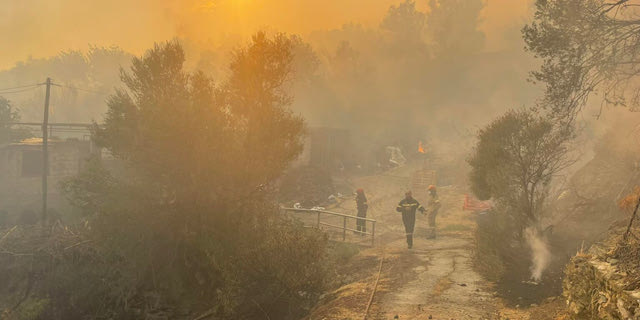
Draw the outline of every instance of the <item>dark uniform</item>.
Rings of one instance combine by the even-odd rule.
[[[362,218],[366,218],[367,209],[368,209],[367,199],[364,193],[364,191],[360,190],[358,190],[356,197],[357,212],[357,216]],[[362,232],[366,232],[366,220],[361,219],[357,219],[356,223],[357,227],[357,230]]]
[[[397,207],[395,211],[402,213],[402,218],[405,228],[406,235],[408,248],[411,249],[413,245],[413,233],[415,225],[415,218],[416,210],[420,210],[422,213],[425,210],[418,201],[411,197],[411,193],[408,193],[405,199],[401,200]]]

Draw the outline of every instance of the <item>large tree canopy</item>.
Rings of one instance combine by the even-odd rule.
[[[123,80],[127,88],[119,91],[108,100],[109,109],[104,124],[96,127],[96,141],[118,157],[130,161],[138,171],[153,177],[154,181],[162,181],[165,187],[180,186],[175,192],[209,192],[205,197],[217,198],[231,190],[224,190],[220,187],[241,184],[245,187],[256,188],[277,178],[291,160],[297,156],[302,146],[303,121],[286,108],[292,100],[287,91],[287,81],[290,76],[292,57],[292,41],[281,34],[271,39],[261,32],[254,37],[251,45],[236,51],[231,64],[231,77],[225,84],[215,87],[212,80],[200,73],[188,73],[183,70],[184,54],[179,44],[173,42],[153,48],[142,58],[134,58],[131,72],[123,73]]]
[[[124,87],[108,98],[108,110],[104,123],[94,125],[95,140],[118,160],[112,169],[93,161],[84,172],[64,185],[67,196],[89,216],[92,229],[90,236],[103,246],[104,254],[117,257],[118,264],[108,266],[124,276],[115,278],[126,293],[124,305],[110,305],[111,309],[127,308],[127,304],[144,303],[149,293],[158,294],[169,308],[186,308],[191,312],[213,307],[217,315],[235,318],[253,318],[252,312],[268,312],[277,318],[296,318],[295,312],[320,289],[323,277],[324,237],[318,232],[300,227],[282,218],[271,199],[270,185],[301,151],[304,122],[286,108],[291,101],[286,89],[291,72],[293,39],[281,35],[270,37],[258,32],[249,44],[233,53],[229,79],[216,86],[211,79],[198,72],[184,71],[184,53],[177,41],[157,45],[142,57],[133,59],[131,70],[122,72]],[[202,301],[210,301],[207,306],[201,305]],[[309,293],[300,297],[299,292]]]
[[[584,106],[590,96],[597,93],[601,98],[602,105],[622,105],[636,110],[640,105],[640,59],[640,1],[628,0],[615,1],[599,0],[537,0],[534,21],[523,29],[524,38],[530,51],[544,61],[539,71],[533,73],[534,79],[547,85],[544,105],[550,107],[556,117],[572,120],[577,112]]]

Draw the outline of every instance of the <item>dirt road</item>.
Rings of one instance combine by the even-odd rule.
[[[310,319],[364,319],[368,303],[378,271],[379,261],[383,259],[379,283],[366,319],[426,319],[499,319],[497,312],[498,301],[490,292],[489,285],[472,269],[472,231],[475,225],[469,212],[462,212],[463,193],[455,187],[442,187],[438,190],[442,206],[438,219],[438,237],[434,240],[425,238],[426,217],[418,214],[413,249],[408,251],[400,215],[394,210],[410,183],[410,177],[417,167],[407,166],[381,175],[360,178],[351,182],[356,186],[364,188],[369,199],[369,217],[378,220],[376,246],[362,251],[357,259],[364,259],[368,264],[359,264],[359,269],[349,271],[360,275],[359,279],[337,290],[311,314]],[[346,201],[341,207],[345,210],[353,210],[351,201]],[[413,191],[417,199],[422,202],[421,192]]]

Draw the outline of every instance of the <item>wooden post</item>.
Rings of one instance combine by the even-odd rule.
[[[47,220],[47,198],[48,188],[47,183],[49,163],[48,162],[48,131],[49,105],[50,95],[51,79],[47,77],[46,82],[46,89],[43,120],[42,129],[43,138],[42,136],[42,154],[43,158],[42,179],[42,223],[45,227]]]
[[[319,210],[317,213],[317,228],[320,229],[320,217],[321,213]]]
[[[375,229],[376,221],[372,221],[372,246],[374,246],[375,242]]]
[[[347,224],[346,222],[347,218],[345,215],[343,218],[343,241],[347,240],[346,239],[346,232]]]

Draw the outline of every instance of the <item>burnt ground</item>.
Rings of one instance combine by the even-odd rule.
[[[378,221],[376,243],[374,247],[366,246],[366,240],[360,252],[347,263],[339,268],[340,272],[351,274],[351,281],[328,293],[310,313],[307,319],[395,319],[453,319],[529,319],[533,320],[562,319],[560,315],[564,304],[562,299],[546,299],[542,306],[535,306],[524,309],[508,307],[504,300],[499,297],[495,285],[483,279],[473,268],[473,234],[475,223],[473,215],[461,209],[465,190],[454,186],[440,187],[439,193],[442,206],[438,219],[438,238],[434,240],[425,238],[426,217],[417,215],[414,249],[407,250],[401,218],[394,209],[410,182],[409,177],[417,167],[409,165],[377,176],[363,177],[349,181],[354,187],[363,187],[369,199],[370,208],[368,216]],[[346,201],[331,210],[353,212],[355,204],[350,201]],[[367,314],[367,306],[373,290],[381,259],[382,265],[378,286]],[[423,203],[419,194],[415,197]]]
[[[524,307],[532,305],[538,305],[544,302],[548,298],[562,295],[562,282],[565,264],[570,260],[562,256],[562,253],[557,253],[552,260],[550,265],[543,274],[541,280],[537,283],[530,281],[529,256],[523,255],[518,265],[512,266],[510,272],[505,273],[504,277],[497,282],[496,287],[498,294],[509,307]]]

